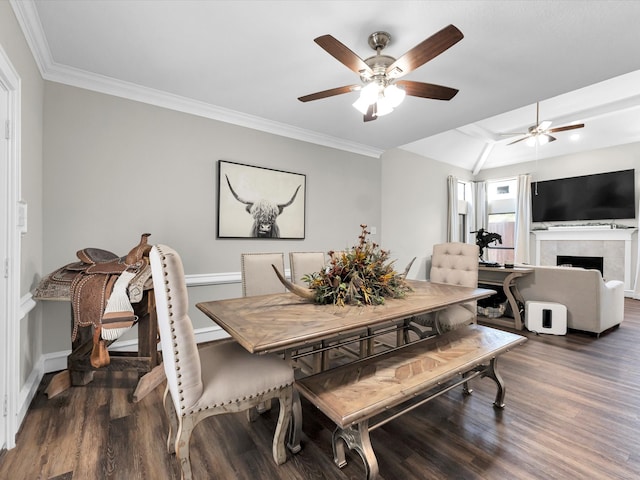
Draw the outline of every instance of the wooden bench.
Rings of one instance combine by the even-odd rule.
[[[332,438],[334,461],[340,468],[346,466],[345,445],[359,454],[364,463],[367,479],[375,479],[379,473],[377,461],[370,441],[369,432],[393,419],[462,384],[464,394],[471,393],[466,382],[477,376],[489,377],[496,382],[498,391],[493,405],[498,408],[504,408],[505,385],[496,368],[497,356],[526,341],[526,337],[480,325],[469,325],[444,334],[428,338],[355,362],[334,368],[296,381],[297,390],[337,425]],[[376,416],[375,423],[369,422]]]

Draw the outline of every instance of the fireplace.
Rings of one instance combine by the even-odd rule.
[[[578,267],[588,269],[592,269],[599,270],[604,275],[604,261],[603,257],[581,256],[577,256],[559,255],[556,257],[558,266],[565,266]]]
[[[533,265],[557,265],[557,255],[603,257],[603,278],[610,280],[621,280],[625,283],[625,291],[632,292],[632,259],[632,240],[636,238],[637,228],[629,228],[591,229],[586,228],[574,228],[532,231],[532,235],[536,238],[533,244]]]

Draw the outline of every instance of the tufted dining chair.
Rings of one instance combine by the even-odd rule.
[[[286,289],[276,276],[271,265],[275,265],[284,277],[284,254],[280,252],[278,253],[245,253],[241,254],[241,263],[242,293],[244,297],[249,296],[264,295],[276,293],[286,293]]]
[[[192,432],[198,423],[211,416],[226,413],[246,411],[265,401],[278,398],[280,409],[272,446],[273,458],[278,465],[284,463],[287,458],[285,446],[288,425],[291,419],[294,374],[289,365],[274,355],[253,355],[230,338],[209,343],[198,348],[188,313],[188,298],[182,262],[176,251],[164,245],[155,245],[149,254],[156,303],[156,307],[167,386],[164,396],[164,405],[170,424],[167,446],[170,453],[175,453],[180,463],[183,480],[190,480],[192,476],[189,447]]]
[[[433,248],[430,275],[430,282],[441,283],[476,288],[478,284],[479,249],[477,245],[457,242],[435,244]],[[434,325],[438,333],[454,329],[462,325],[476,323],[477,317],[477,301],[457,305],[453,305],[435,313]]]
[[[290,252],[289,254],[291,277],[291,281],[295,284],[303,286],[308,286],[302,279],[304,275],[321,271],[325,265],[325,256],[323,252]]]

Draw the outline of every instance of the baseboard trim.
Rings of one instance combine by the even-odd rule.
[[[67,367],[67,358],[72,350],[65,350],[63,351],[53,352],[41,355],[38,361],[20,390],[18,398],[17,419],[20,426],[45,374],[65,370]],[[220,339],[230,337],[227,333],[219,327],[215,326],[198,329],[194,332],[197,343],[204,343]],[[117,351],[128,351],[135,350],[137,343],[137,339],[133,339],[121,342],[116,342],[110,346],[110,350]]]
[[[41,355],[41,361],[43,365],[43,374],[60,371],[67,368],[67,358],[72,350],[65,350]],[[218,326],[213,326],[194,330],[194,333],[197,343],[204,343],[220,339],[230,337],[227,333]],[[136,349],[138,340],[135,338],[120,342],[116,340],[108,349],[112,351],[132,351]],[[38,381],[41,381],[42,375]],[[159,343],[157,348],[160,349]]]
[[[21,425],[31,403],[36,394],[37,390],[44,375],[44,369],[43,371],[44,362],[42,357],[33,368],[30,375],[21,388],[17,400],[17,409],[16,413],[17,419],[17,425]]]

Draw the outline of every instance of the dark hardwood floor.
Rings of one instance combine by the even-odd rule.
[[[608,479],[640,479],[640,301],[626,299],[624,324],[598,338],[572,331],[566,336],[529,336],[528,343],[502,356],[498,366],[507,386],[506,407],[503,411],[492,408],[496,385],[488,379],[473,380],[474,393],[466,398],[458,388],[372,432],[372,440],[383,479]],[[0,454],[0,479],[24,480],[117,479],[180,479],[179,468],[174,458],[166,454],[165,441],[167,423],[161,404],[163,385],[136,405],[128,401],[138,379],[127,374],[97,373],[93,382],[85,387],[76,387],[48,401],[43,392],[52,375],[46,375],[18,434],[16,448]],[[303,400],[305,441],[302,451],[277,467],[271,456],[271,438],[277,416],[277,407],[249,425],[244,415],[228,415],[211,418],[196,428],[192,440],[191,456],[195,479],[362,479],[365,471],[359,458],[350,454],[348,464],[342,471],[333,464],[330,441],[333,426],[329,420]]]

